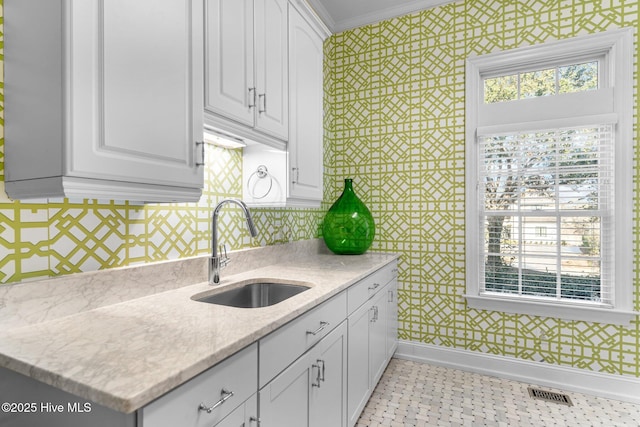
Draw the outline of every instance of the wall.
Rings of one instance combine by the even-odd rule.
[[[325,43],[326,132],[325,155],[325,201],[332,201],[341,193],[343,178],[353,177],[355,190],[370,207],[377,222],[377,235],[372,249],[401,252],[400,339],[614,373],[640,377],[640,320],[625,327],[469,310],[462,295],[465,291],[464,180],[464,60],[468,56],[617,27],[639,25],[637,0],[592,2],[576,0],[556,1],[474,1],[468,0],[335,35]],[[240,196],[241,153],[208,147],[204,196],[198,203],[137,206],[111,201],[0,202],[0,283],[4,283],[209,253],[211,208],[222,198]],[[261,245],[317,237],[324,210],[286,209],[262,209],[253,211],[260,236],[251,241],[239,217],[225,210],[220,217],[224,227],[220,237],[235,249],[251,245]],[[635,308],[640,309],[640,279],[635,271]],[[0,148],[0,173],[5,161]],[[635,238],[636,265],[640,252]],[[633,233],[637,237],[638,219]]]
[[[241,197],[242,156],[240,151],[223,149],[207,146],[206,159],[205,186],[202,198],[198,203],[133,205],[127,202],[88,200],[45,200],[30,202],[8,200],[0,189],[0,222],[0,283],[9,283],[74,273],[206,254],[210,253],[211,213],[216,204],[224,197]],[[225,207],[220,214],[220,241],[235,249],[317,237],[319,223],[323,216],[320,209],[260,209],[252,210],[259,235],[257,239],[250,239],[238,208]],[[1,109],[0,138],[0,181],[4,181],[4,117],[3,113],[4,99],[0,97]],[[2,74],[0,90],[4,90],[4,78]]]
[[[575,0],[466,0],[334,35],[326,44],[328,113],[327,123],[330,151],[327,199],[331,200],[339,194],[342,178],[353,177],[355,190],[373,211],[378,229],[373,249],[401,252],[400,339],[611,373],[640,377],[640,322],[638,318],[626,327],[467,309],[465,302],[465,171],[465,58],[471,56],[620,27],[637,27],[639,19],[638,2],[634,0],[587,1]],[[635,263],[638,264],[638,204],[636,195],[635,244]],[[640,281],[635,270],[635,307],[640,310]]]

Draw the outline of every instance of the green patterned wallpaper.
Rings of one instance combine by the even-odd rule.
[[[210,253],[211,215],[213,208],[223,197],[242,197],[242,151],[206,146],[205,186],[202,198],[196,203],[133,205],[127,202],[92,200],[43,200],[30,202],[9,200],[0,187],[0,283],[8,283],[54,276],[206,254]],[[323,210],[318,209],[252,209],[259,236],[255,239],[250,238],[238,208],[226,207],[220,213],[220,241],[235,249],[317,237]],[[4,114],[4,74],[0,81],[0,185],[4,179]],[[4,42],[0,31],[0,44]]]
[[[400,252],[400,338],[419,342],[640,377],[640,320],[626,327],[468,310],[462,295],[465,291],[464,180],[464,60],[468,56],[622,26],[638,26],[638,1],[541,1],[467,0],[334,35],[325,44],[325,209],[254,209],[259,238],[251,240],[238,213],[222,212],[222,239],[235,248],[316,237],[326,207],[341,193],[344,177],[354,178],[354,190],[369,205],[377,223],[377,234],[372,250]],[[0,202],[0,283],[5,283],[209,253],[210,212],[222,197],[240,197],[241,152],[208,147],[204,195],[198,203],[135,206],[125,202],[80,201]],[[636,270],[636,308],[640,308],[640,278]],[[636,239],[636,261],[640,253]],[[0,163],[5,162],[0,148]]]
[[[400,339],[605,372],[640,377],[640,322],[638,318],[626,327],[467,309],[464,297],[465,290],[465,58],[471,56],[620,27],[637,27],[639,20],[638,0],[583,1],[579,0],[466,0],[337,34],[326,43],[328,113],[326,121],[330,152],[326,180],[328,201],[339,195],[343,177],[353,177],[355,190],[372,210],[379,230],[372,249],[400,252]],[[640,309],[640,278],[635,271],[635,309]],[[636,265],[640,253],[636,237]],[[633,232],[638,236],[638,218]]]

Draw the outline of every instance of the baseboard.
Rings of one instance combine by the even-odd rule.
[[[542,386],[635,403],[640,403],[640,378],[594,372],[576,368],[548,364],[458,349],[405,341],[400,341],[394,357],[457,369]]]

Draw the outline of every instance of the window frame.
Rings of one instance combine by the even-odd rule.
[[[466,114],[466,292],[464,296],[470,308],[558,318],[617,324],[626,324],[640,314],[634,312],[633,289],[633,255],[632,234],[628,231],[633,229],[633,150],[635,143],[633,135],[633,99],[634,29],[628,28],[614,30],[469,58],[466,62],[465,106]],[[481,294],[479,277],[482,261],[479,247],[484,230],[479,229],[479,211],[477,203],[480,189],[478,178],[478,135],[498,132],[546,129],[558,127],[590,125],[603,120],[616,121],[614,133],[615,147],[615,277],[613,287],[613,305],[610,309],[562,301],[542,301],[519,296]],[[580,62],[586,59],[599,59],[599,86],[597,90],[484,104],[484,79],[534,68]],[[521,113],[524,108],[513,108],[513,103],[530,104],[536,116]]]

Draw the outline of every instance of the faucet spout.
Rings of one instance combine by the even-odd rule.
[[[250,235],[255,238],[257,235],[257,230],[251,216],[248,206],[242,201],[238,199],[228,198],[230,199],[223,199],[215,208],[212,215],[212,256],[210,257],[209,268],[209,284],[213,285],[220,283],[220,270],[228,264],[229,260],[226,256],[223,259],[218,252],[218,240],[217,225],[219,212],[224,205],[229,203],[238,205],[241,209],[245,218]]]

